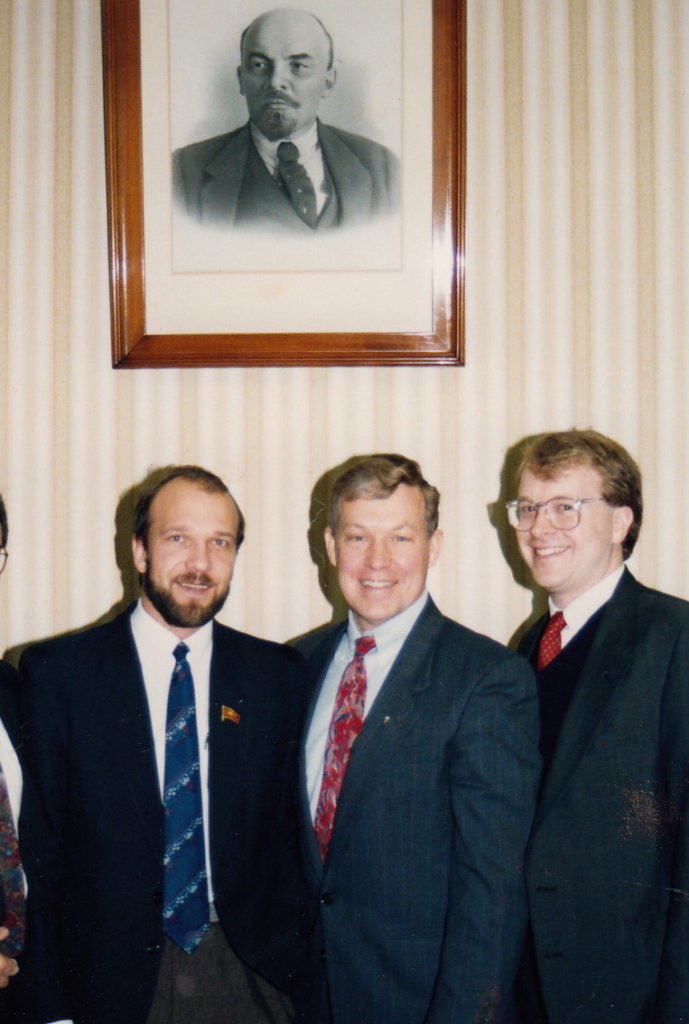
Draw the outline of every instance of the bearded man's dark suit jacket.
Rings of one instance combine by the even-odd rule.
[[[78,1024],[144,1024],[154,995],[163,944],[162,906],[163,814],[146,693],[127,612],[104,626],[38,644],[22,655],[24,714],[29,724],[27,752],[43,802],[43,819],[31,823],[27,957],[21,971],[32,1024],[69,1016]],[[241,959],[282,989],[290,991],[304,963],[301,946],[306,904],[301,878],[294,801],[296,764],[303,700],[303,663],[296,651],[214,624],[210,679],[209,770],[211,860],[216,909],[231,946]],[[222,719],[222,706],[238,713]]]
[[[540,765],[537,749],[537,708],[534,679],[526,662],[495,642],[443,617],[430,598],[399,654],[354,743],[339,800],[328,858],[322,868],[302,777],[303,829],[310,872],[321,893],[321,921],[333,1024],[461,1024],[505,1020],[526,923],[523,853],[531,824]],[[318,689],[347,623],[342,623],[299,641]]]
[[[241,226],[281,227],[309,235],[313,232],[297,215],[283,191],[269,172],[255,149],[248,124],[234,131],[183,147],[173,154],[173,191],[189,215],[201,222]],[[372,219],[396,211],[399,200],[399,163],[396,156],[385,147],[368,139],[318,122],[318,133],[326,171],[333,188],[333,196],[320,215],[318,228],[368,224]]]
[[[532,927],[543,994],[550,1024],[678,1024],[689,1021],[689,603],[643,587],[626,571],[603,611],[566,714],[544,784],[526,861]],[[533,660],[546,619],[542,619],[524,639],[520,651]]]

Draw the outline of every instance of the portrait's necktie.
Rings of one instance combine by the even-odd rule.
[[[278,168],[279,176],[286,188],[292,205],[299,216],[309,227],[315,228],[318,220],[316,197],[313,184],[305,168],[299,161],[300,154],[296,145],[289,141],[282,141],[277,148]]]
[[[189,649],[185,643],[179,643],[173,653],[176,663],[172,675],[168,697],[165,752],[164,806],[165,810],[164,899],[163,923],[165,933],[187,953],[194,950],[209,927],[209,903],[206,867],[199,754],[193,679],[186,656]]]
[[[541,637],[538,650],[537,667],[539,671],[547,666],[559,653],[561,649],[561,633],[566,624],[562,611],[557,611],[550,618]]]
[[[9,928],[9,936],[0,943],[0,952],[13,957],[17,955],[23,947],[25,930],[25,885],[13,815],[10,805],[6,778],[0,764],[0,883],[4,905],[4,920],[0,920],[0,925]]]
[[[367,682],[364,656],[376,646],[373,636],[362,636],[356,640],[354,657],[346,667],[339,684],[328,734],[326,745],[321,786],[314,822],[314,829],[322,860],[326,859],[332,832],[338,798],[346,770],[352,745],[363,724]]]

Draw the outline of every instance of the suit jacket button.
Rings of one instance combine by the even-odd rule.
[[[152,941],[146,944],[146,951],[151,954],[156,953],[160,951],[162,947],[159,943]]]
[[[334,896],[331,892],[326,892],[321,894],[320,900],[321,904],[327,905],[331,905],[334,901]]]
[[[162,890],[157,889],[152,891],[152,901],[154,905],[161,905],[163,901],[163,894]]]

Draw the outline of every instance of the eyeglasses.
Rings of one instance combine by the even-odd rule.
[[[543,509],[548,520],[555,529],[562,530],[570,530],[575,528],[580,520],[580,510],[582,505],[593,502],[608,501],[603,497],[584,499],[574,499],[563,497],[555,497],[545,502],[538,503],[520,499],[511,501],[506,503],[509,524],[518,531],[528,531],[535,525],[539,510]]]
[[[4,548],[0,548],[0,575],[4,571],[8,557],[8,551]]]

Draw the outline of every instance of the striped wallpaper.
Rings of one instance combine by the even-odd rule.
[[[224,620],[275,640],[290,637],[330,618],[331,607],[319,588],[318,554],[308,543],[321,532],[311,492],[319,480],[352,453],[397,449],[419,459],[429,479],[441,488],[445,548],[431,576],[431,590],[445,612],[503,641],[531,611],[532,596],[509,569],[488,509],[499,496],[505,452],[524,434],[547,428],[594,426],[617,437],[640,459],[645,478],[647,518],[633,565],[644,581],[689,598],[689,505],[686,498],[689,287],[689,3],[678,0],[468,0],[468,155],[466,367],[404,368],[117,370],[110,368],[99,0],[0,0],[0,353],[0,485],[10,513],[10,561],[0,584],[0,650],[97,620],[122,599],[123,585],[115,551],[127,550],[126,530],[114,519],[119,502],[150,467],[174,461],[199,461],[226,478],[248,517],[248,532]]]

